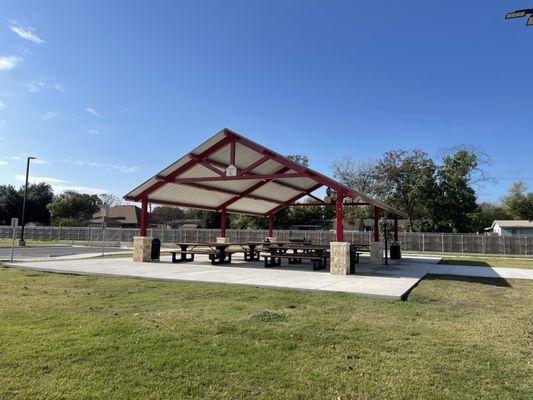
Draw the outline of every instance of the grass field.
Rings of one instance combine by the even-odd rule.
[[[533,392],[533,282],[478,281],[435,278],[423,280],[405,303],[375,300],[345,295],[262,289],[238,286],[206,285],[95,277],[66,276],[0,268],[0,398],[146,399],[213,398],[236,399],[402,399],[425,398],[452,399],[509,398],[528,399]]]
[[[518,268],[533,269],[533,258],[513,257],[503,257],[497,256],[493,257],[481,256],[468,256],[448,255],[444,255],[441,264],[466,265],[494,267],[507,267]]]

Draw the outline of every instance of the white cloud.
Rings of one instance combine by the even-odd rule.
[[[50,164],[50,162],[48,161],[43,160],[38,158],[37,158],[33,160],[32,159],[32,163],[37,164],[42,164],[47,165],[45,164]]]
[[[96,117],[100,116],[99,115],[99,114],[94,108],[90,107],[86,107],[85,110],[89,113]]]
[[[51,185],[55,193],[62,193],[71,190],[92,195],[94,194],[111,193],[107,190],[102,188],[70,185],[68,181],[61,179],[50,177],[46,177],[30,176],[28,179],[30,183],[47,183]],[[25,175],[15,175],[15,179],[21,182],[25,182]]]
[[[22,84],[22,86],[26,88],[28,92],[33,93],[38,93],[42,91],[44,89],[52,89],[57,90],[63,92],[65,91],[64,86],[64,85],[56,83],[54,83],[50,84],[42,81],[28,81]]]
[[[9,163],[5,161],[0,160],[0,166],[4,166],[9,165]]]
[[[74,165],[79,166],[85,166],[110,169],[118,171],[122,173],[129,174],[134,172],[138,170],[138,166],[131,166],[119,165],[107,163],[102,163],[90,161],[85,161],[77,160],[79,161],[62,160],[65,162],[70,162]]]
[[[61,114],[59,112],[49,111],[44,114],[42,118],[45,120],[50,120],[55,118]]]
[[[89,129],[88,132],[89,134],[94,135],[100,135],[100,132],[98,130],[94,129]]]
[[[3,56],[1,57],[0,58],[0,70],[6,71],[9,70],[14,69],[22,60],[23,59],[17,56]]]
[[[4,157],[9,159],[19,161],[17,160],[21,160],[23,159],[19,156],[8,156]]]
[[[26,28],[15,21],[11,21],[10,29],[20,37],[24,39],[32,42],[38,44],[42,44],[46,42],[37,35],[34,28],[27,26]]]
[[[0,110],[3,109],[7,108],[7,106],[5,105],[6,104],[0,101]]]

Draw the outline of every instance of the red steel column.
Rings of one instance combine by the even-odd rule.
[[[336,208],[336,241],[339,242],[343,242],[344,238],[343,223],[343,194],[339,192],[337,193]]]
[[[268,218],[268,236],[271,237],[273,236],[273,231],[274,219],[274,215],[272,214],[270,214]]]
[[[374,240],[375,242],[379,241],[379,208],[375,206],[374,207]]]
[[[398,216],[396,215],[394,215],[393,232],[394,237],[394,241],[398,242]]]
[[[223,209],[221,213],[221,224],[220,233],[221,237],[226,237],[226,209]]]
[[[141,202],[141,208],[140,229],[140,236],[146,236],[147,230],[148,209],[148,202],[146,198],[144,198]]]

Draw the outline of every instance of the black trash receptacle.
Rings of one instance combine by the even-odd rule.
[[[161,243],[160,239],[156,238],[155,237],[152,241],[151,246],[151,260],[154,261],[159,261],[160,259],[160,255]]]
[[[398,242],[393,242],[390,246],[390,259],[401,259],[401,250],[400,243]]]

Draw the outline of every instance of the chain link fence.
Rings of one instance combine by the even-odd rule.
[[[533,255],[533,235],[500,236],[468,234],[399,232],[399,239],[403,250],[425,253],[461,253],[507,255]],[[41,241],[64,242],[78,243],[99,246],[102,242],[102,229],[95,227],[27,227],[25,229],[25,239]],[[148,229],[148,236],[159,238],[163,244],[170,245],[180,242],[213,242],[219,235],[219,229]],[[274,236],[281,240],[287,240],[297,238],[307,238],[318,244],[327,244],[335,239],[335,233],[331,231],[274,230]],[[109,246],[131,246],[133,242],[133,237],[139,234],[139,229],[106,228],[105,233],[105,244]],[[268,234],[268,230],[243,230],[227,229],[226,234],[232,242],[262,241]],[[345,240],[358,245],[369,244],[373,237],[373,232],[345,232]],[[0,226],[0,239],[11,239],[13,232],[11,226]],[[16,237],[20,238],[20,227],[17,227]]]

